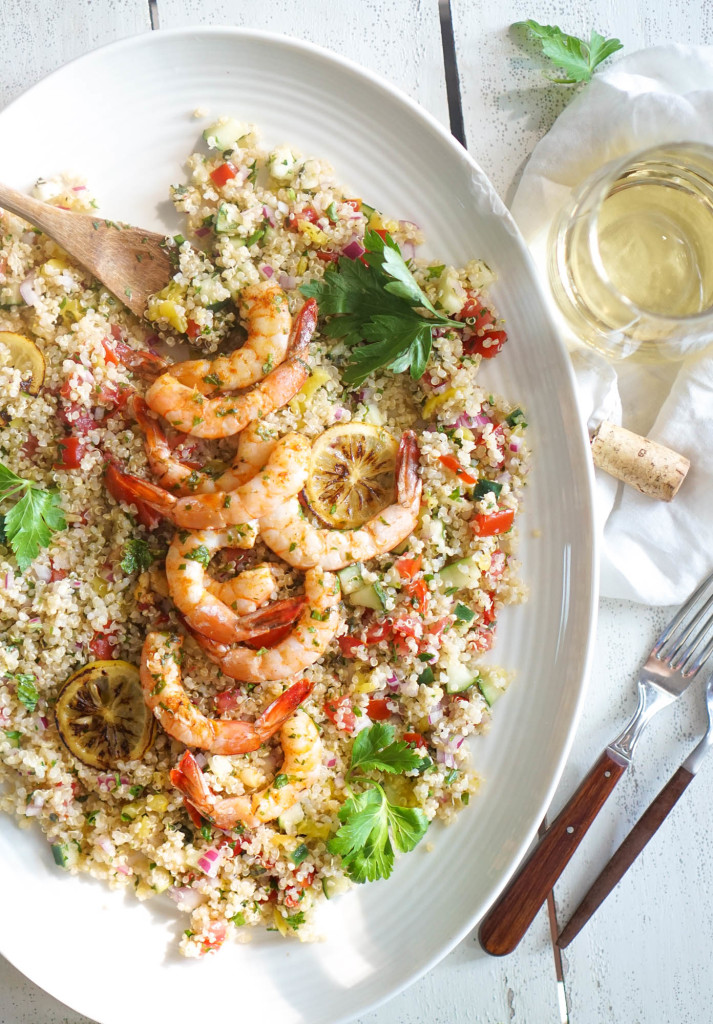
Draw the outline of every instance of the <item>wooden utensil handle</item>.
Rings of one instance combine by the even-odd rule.
[[[695,776],[682,765],[659,793],[627,836],[593,884],[558,937],[557,944],[560,948],[565,948],[577,934],[620,880],[661,825]]]
[[[538,845],[522,866],[482,921],[479,932],[479,941],[485,951],[496,956],[506,955],[514,950],[526,932],[554,884],[560,876],[596,816],[625,770],[627,763],[605,750],[561,812],[548,828]]]

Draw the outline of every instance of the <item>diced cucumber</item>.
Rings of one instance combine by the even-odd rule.
[[[480,479],[476,485],[473,492],[473,498],[476,500],[480,500],[488,493],[493,493],[497,499],[502,490],[502,484],[485,479]]]
[[[444,666],[448,676],[448,681],[446,685],[446,689],[448,693],[461,693],[466,691],[479,683],[480,678],[480,674],[475,670],[454,658],[452,659]]]
[[[16,282],[10,285],[6,285],[0,288],[0,308],[9,309],[18,305],[24,305],[24,301],[19,290],[19,283]]]
[[[365,585],[354,591],[348,595],[348,600],[350,604],[360,607],[366,607],[378,611],[386,610],[386,596],[383,587],[377,582]]]
[[[383,426],[385,422],[385,418],[383,413],[375,403],[368,403],[366,406],[366,411],[364,417],[364,422],[378,426]]]
[[[477,681],[478,687],[488,706],[492,707],[493,703],[499,698],[504,691],[493,684],[490,680],[485,677],[480,676]]]
[[[278,825],[285,833],[291,833],[304,818],[304,811],[299,801],[283,812],[277,819]]]
[[[362,575],[362,567],[361,563],[356,563],[339,570],[337,574],[340,582],[341,589],[343,594],[348,595],[363,587],[364,583]]]
[[[236,233],[241,221],[241,217],[240,212],[235,205],[222,202],[215,215],[214,227],[215,233]]]
[[[51,849],[55,864],[62,867],[66,867],[68,863],[68,848],[66,844],[62,843],[62,844],[51,845]]]
[[[441,519],[433,518],[430,525],[431,533],[431,540],[434,544],[438,544],[440,542],[445,542],[445,527]]]
[[[439,570],[438,577],[446,588],[462,589],[472,587],[477,584],[480,574],[480,570],[473,556],[467,556],[445,566]]]
[[[236,148],[240,138],[247,134],[248,129],[246,125],[230,117],[209,126],[203,133],[203,137],[210,149],[216,149],[222,152]]]

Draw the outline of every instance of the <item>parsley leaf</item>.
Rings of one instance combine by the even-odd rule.
[[[4,515],[4,533],[16,558],[21,571],[27,569],[42,548],[50,544],[52,533],[67,528],[60,504],[59,494],[52,490],[45,490],[32,482],[22,479],[0,463],[0,502],[15,498],[15,503]]]
[[[421,759],[409,744],[402,740],[394,740],[395,731],[394,726],[381,722],[375,722],[370,728],[360,731],[353,742],[350,773],[357,768],[363,771],[377,770],[389,773],[398,774],[417,769]]]
[[[597,66],[614,53],[624,47],[618,38],[606,39],[595,31],[591,32],[589,43],[573,35],[565,34],[558,26],[542,25],[533,20],[521,21],[514,26],[527,29],[531,36],[540,43],[544,55],[565,71],[568,77],[551,79],[558,84],[572,84],[590,81]]]
[[[36,709],[39,697],[37,690],[34,684],[34,676],[21,673],[14,676],[17,682],[16,693],[18,700],[24,705],[27,710],[31,712]]]
[[[387,233],[383,239],[376,231],[366,230],[364,263],[343,257],[325,273],[324,278],[301,286],[302,295],[317,298],[321,314],[331,317],[322,329],[325,336],[341,340],[354,349],[352,362],[345,368],[344,381],[357,386],[373,373],[385,367],[395,372],[410,370],[413,379],[419,379],[424,373],[431,351],[433,328],[450,326],[462,329],[463,324],[439,313],[419,286],[403,258],[396,242]]]
[[[130,539],[125,544],[123,553],[123,557],[120,563],[120,567],[125,574],[129,575],[136,572],[140,573],[148,569],[154,561],[154,557],[148,546],[147,542],[141,539]]]
[[[425,834],[428,827],[428,818],[420,809],[400,807],[390,803],[380,783],[358,776],[367,787],[363,792],[351,796],[341,807],[338,815],[342,825],[327,844],[329,852],[340,856],[347,874],[356,882],[364,882],[389,877],[393,867],[396,850],[407,852],[413,849]],[[393,726],[378,722],[359,733],[353,742],[349,779],[355,771],[380,771],[392,774],[402,773],[419,768],[422,758],[404,740],[394,740],[395,731]]]

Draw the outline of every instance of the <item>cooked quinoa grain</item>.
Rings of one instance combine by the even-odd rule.
[[[45,376],[39,394],[32,396],[7,347],[0,342],[0,462],[21,479],[58,492],[66,527],[57,529],[24,572],[0,533],[0,809],[44,833],[58,870],[81,871],[134,891],[139,900],[165,893],[187,916],[181,951],[198,957],[232,936],[244,942],[255,924],[304,940],[315,938],[314,908],[352,885],[339,855],[328,851],[347,799],[353,740],[376,721],[384,721],[420,755],[419,766],[400,774],[377,776],[388,801],[448,824],[479,789],[464,740],[487,729],[493,702],[509,683],[506,671],[484,662],[502,607],[525,597],[517,572],[513,528],[528,466],[524,414],[518,406],[478,385],[479,363],[499,350],[506,336],[481,294],[493,275],[479,259],[459,270],[417,257],[421,234],[415,224],[387,219],[337,182],[329,165],[284,145],[266,153],[254,127],[225,118],[207,131],[208,146],[189,156],[186,181],[170,187],[174,204],[185,216],[184,234],[169,241],[177,264],[175,278],[148,306],[149,324],[140,322],[49,239],[10,214],[0,212],[0,330],[33,338],[45,360]],[[344,587],[341,630],[322,658],[304,671],[314,687],[302,707],[318,728],[324,755],[313,782],[287,813],[255,828],[216,829],[207,819],[193,821],[168,775],[186,749],[160,729],[140,760],[116,762],[108,771],[93,769],[74,756],[58,732],[54,706],[70,674],[96,660],[120,659],[138,667],[145,636],[151,630],[183,631],[162,567],[175,528],[107,491],[103,476],[108,463],[151,480],[141,432],[127,411],[128,396],[148,387],[127,365],[127,349],[168,351],[187,340],[205,353],[230,351],[242,338],[238,302],[246,286],[271,278],[285,291],[293,317],[305,302],[299,286],[323,279],[344,249],[363,241],[366,227],[393,236],[429,301],[464,326],[434,330],[432,358],[419,381],[383,368],[353,389],[341,380],[351,353],[345,344],[318,333],[309,347],[310,378],[296,398],[264,419],[264,430],[277,436],[296,430],[311,440],[337,424],[360,423],[383,427],[397,440],[407,428],[416,430],[423,495],[416,529],[398,549],[375,557],[358,569],[361,602]],[[187,636],[181,669],[184,688],[204,715],[220,717],[218,694],[235,691],[224,717],[252,720],[284,691],[284,683],[234,684]],[[279,779],[282,754],[277,735],[249,755],[196,755],[213,792],[231,797],[252,793]],[[205,442],[167,429],[176,457],[202,466],[230,462],[235,441]],[[86,212],[97,205],[82,180],[38,181],[36,194],[47,202]],[[260,540],[252,551],[222,553],[210,568],[218,580],[273,557]],[[278,572],[278,598],[300,593],[304,574],[283,564]]]

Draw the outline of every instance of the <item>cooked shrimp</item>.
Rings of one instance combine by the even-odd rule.
[[[129,407],[144,435],[144,446],[149,464],[157,484],[177,495],[213,493],[217,491],[230,491],[250,479],[263,467],[274,450],[277,440],[276,434],[259,420],[250,423],[239,435],[238,445],[232,466],[220,474],[216,475],[181,461],[169,444],[165,433],[155,414],[151,412],[143,398],[134,394]]]
[[[221,530],[227,527],[245,524],[269,514],[302,489],[309,470],[310,442],[300,434],[290,433],[279,440],[263,469],[251,479],[232,490],[178,497],[153,483],[129,474],[119,473],[122,485],[133,498],[148,504],[178,526],[190,529],[210,529]]]
[[[287,776],[289,782],[279,787],[274,783],[250,795],[220,797],[212,792],[193,755],[187,750],[176,769],[170,772],[171,782],[197,811],[219,828],[230,829],[240,822],[251,828],[274,819],[296,803],[318,776],[323,754],[322,741],[312,720],[305,712],[297,710],[281,727],[280,737],[284,758],[278,778]]]
[[[299,616],[307,598],[293,598],[275,602],[266,608],[255,608],[249,613],[239,614],[224,601],[223,592],[226,588],[220,587],[220,597],[208,585],[207,567],[212,557],[224,547],[232,545],[231,531],[208,531],[198,532],[177,531],[169,548],[166,560],[166,573],[170,595],[189,626],[210,639],[224,643],[245,641],[292,622]]]
[[[339,611],[340,589],[336,576],[313,568],[305,574],[306,603],[297,622],[288,636],[271,648],[257,650],[238,644],[231,646],[216,643],[198,634],[194,634],[196,640],[229,677],[246,682],[260,682],[284,678],[298,673],[319,659],[339,629],[341,618]]]
[[[164,417],[177,429],[195,436],[205,438],[222,438],[238,433],[254,420],[261,418],[285,405],[301,388],[309,376],[309,368],[304,360],[311,337],[316,327],[317,317],[316,301],[309,299],[295,319],[288,358],[274,369],[257,385],[237,396],[221,395],[212,398],[206,397],[196,388],[192,388],[182,383],[170,373],[163,374],[148,390],[146,400],[150,408]]]
[[[285,292],[275,282],[265,281],[245,288],[240,298],[240,312],[247,330],[246,342],[228,356],[220,356],[211,360],[207,359],[190,360],[175,364],[170,369],[170,374],[183,384],[199,390],[204,394],[236,390],[250,386],[263,378],[287,357],[292,321]]]
[[[396,463],[397,501],[374,516],[358,529],[341,531],[315,527],[305,518],[297,498],[278,506],[266,517],[260,518],[259,527],[261,538],[269,548],[290,565],[300,568],[319,566],[323,569],[335,570],[359,561],[364,561],[391,550],[408,537],[416,527],[421,498],[422,484],[418,474],[419,451],[415,433],[407,430],[402,436]]]
[[[277,590],[277,586],[272,567],[269,563],[262,563],[244,571],[222,583],[210,577],[206,578],[206,589],[213,595],[221,600],[240,616],[248,615],[254,612],[272,598]]]
[[[312,685],[307,679],[301,679],[293,683],[252,722],[208,718],[192,703],[181,682],[180,654],[183,638],[175,634],[163,632],[151,632],[146,636],[141,657],[140,677],[145,702],[168,735],[189,746],[224,755],[246,753],[257,749],[278,730],[310,693]]]

